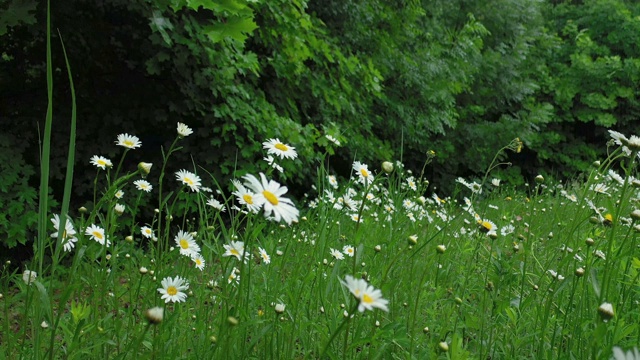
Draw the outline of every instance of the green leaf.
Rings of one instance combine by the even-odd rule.
[[[16,26],[22,23],[29,25],[36,23],[35,12],[37,4],[37,1],[33,0],[12,0],[9,4],[8,9],[0,11],[0,36],[6,34],[8,27]]]

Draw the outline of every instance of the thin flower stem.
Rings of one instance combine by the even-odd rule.
[[[332,334],[324,348],[319,359],[324,359],[327,352],[331,344],[342,329],[342,328],[350,322],[350,316],[346,316],[348,317],[345,317],[340,325]],[[358,306],[358,303],[356,302],[353,307],[351,312],[348,314],[350,315],[356,311]]]

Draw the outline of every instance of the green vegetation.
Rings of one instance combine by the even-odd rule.
[[[305,1],[218,0],[67,2],[51,6],[34,0],[0,1],[0,38],[5,43],[0,62],[2,126],[0,137],[0,245],[4,248],[0,274],[0,358],[256,358],[389,359],[638,358],[640,276],[637,162],[640,156],[640,137],[633,134],[638,79],[637,34],[640,29],[640,5],[625,0],[559,1]]]

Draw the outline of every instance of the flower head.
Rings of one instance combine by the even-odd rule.
[[[267,153],[278,156],[282,159],[286,158],[290,159],[294,159],[297,157],[297,153],[294,148],[281,142],[276,138],[274,139],[270,139],[263,143],[263,148],[267,150]]]
[[[102,156],[95,155],[90,159],[91,164],[95,165],[95,166],[104,170],[107,168],[111,168],[113,166],[112,161]]]
[[[141,143],[138,137],[124,133],[125,134],[119,134],[117,138],[116,145],[124,147],[130,149],[134,149],[140,147]]]
[[[198,253],[195,253],[191,258],[194,263],[195,263],[195,267],[202,271],[203,270],[205,265],[205,261],[202,255]]]
[[[161,299],[165,300],[165,303],[172,302],[183,302],[186,300],[187,294],[181,291],[188,290],[189,286],[188,282],[184,279],[179,276],[174,277],[176,278],[166,277],[161,281],[162,287],[157,289],[162,295]]]
[[[250,254],[245,252],[244,242],[240,241],[230,241],[230,245],[224,244],[223,246],[226,251],[222,256],[225,257],[230,256],[234,256],[239,260],[243,260],[246,262],[250,256]]]
[[[259,211],[262,204],[255,203],[255,194],[238,181],[236,180],[232,180],[233,185],[237,190],[232,193],[237,197],[239,203],[246,206],[252,213],[256,213]]]
[[[164,313],[164,308],[160,307],[155,307],[148,309],[144,314],[149,323],[154,324],[158,324],[162,322]]]
[[[347,275],[344,282],[342,282],[354,296],[354,297],[360,301],[358,308],[359,312],[364,312],[365,310],[373,310],[374,308],[378,308],[384,311],[388,311],[388,300],[382,298],[382,294],[380,290],[375,288],[362,279],[356,279],[349,275]]]
[[[35,281],[37,277],[37,273],[35,271],[29,270],[25,270],[22,275],[23,280],[26,284],[30,285]]]
[[[353,169],[356,173],[358,177],[358,181],[366,185],[366,184],[370,184],[373,182],[374,178],[373,174],[370,172],[367,165],[362,163],[358,161],[357,161],[355,162],[354,162],[352,167]]]
[[[188,136],[192,134],[193,132],[193,130],[186,125],[186,124],[178,122],[177,125],[177,132],[179,137],[183,138]]]
[[[139,172],[144,179],[149,173],[153,165],[152,163],[141,162],[138,164],[138,168]]]
[[[153,189],[153,187],[150,183],[145,180],[137,180],[132,183],[136,186],[137,189],[142,191],[149,192]]]
[[[63,249],[67,252],[71,251],[75,246],[77,239],[75,236],[76,232],[69,218],[67,217],[62,235],[62,241]],[[53,238],[57,238],[60,228],[60,220],[59,215],[55,214],[51,220],[56,231],[50,235]]]
[[[265,264],[269,264],[270,262],[270,257],[266,251],[266,250],[261,247],[259,247],[259,250],[260,256]]]
[[[353,257],[355,253],[355,251],[354,247],[349,245],[345,245],[343,248],[343,252],[344,254],[350,256],[348,257]]]
[[[344,259],[344,255],[338,250],[331,248],[330,249],[331,256],[332,256],[337,260],[342,260]]]
[[[267,217],[273,214],[275,221],[283,220],[288,224],[290,224],[298,219],[299,212],[290,199],[282,197],[288,191],[287,187],[281,185],[273,180],[267,180],[264,174],[260,173],[260,180],[250,174],[245,175],[244,178],[248,187],[255,192],[254,202],[260,205],[264,206],[264,212]]]
[[[94,240],[102,245],[110,246],[110,242],[104,232],[104,229],[94,224],[93,224],[86,228],[85,234],[89,236]]]
[[[146,238],[153,238],[154,234],[152,229],[151,228],[147,226],[143,226],[141,229],[141,234]]]
[[[226,210],[225,206],[221,202],[217,200],[212,197],[207,201],[207,205],[208,205],[218,210],[218,211],[225,212]]]
[[[188,186],[192,191],[196,192],[200,192],[201,181],[200,177],[188,171],[184,170],[181,170],[176,173],[176,178],[184,184]]]
[[[180,254],[191,257],[200,252],[200,247],[196,244],[195,240],[191,234],[187,232],[180,230],[178,234],[176,235],[174,239],[179,248]]]

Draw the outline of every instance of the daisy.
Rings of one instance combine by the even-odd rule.
[[[232,283],[239,284],[240,279],[240,275],[237,274],[238,270],[235,266],[231,271],[230,275],[228,277],[228,283],[230,284]]]
[[[125,194],[124,191],[120,190],[118,190],[115,194],[114,196],[118,199],[122,199],[122,198],[124,195]]]
[[[179,136],[179,137],[183,138],[188,136],[192,134],[193,132],[193,130],[186,125],[182,123],[178,122],[177,125],[177,132]]]
[[[488,232],[486,233],[492,232],[496,232],[497,230],[497,226],[492,221],[485,219],[478,219],[477,222],[483,232]]]
[[[112,161],[102,156],[94,155],[91,159],[90,161],[92,165],[96,165],[95,166],[104,170],[107,168],[111,168],[113,166]]]
[[[270,262],[270,257],[266,251],[266,250],[261,247],[259,247],[259,250],[260,256],[265,264],[269,264]]]
[[[349,245],[345,245],[343,248],[343,253],[349,256],[349,257],[353,257],[355,253],[355,251],[354,247]]]
[[[174,239],[179,248],[180,254],[187,256],[193,256],[199,253],[201,249],[196,243],[194,238],[190,233],[180,230],[178,234],[176,235]]]
[[[337,260],[342,260],[344,259],[344,255],[338,250],[331,248],[330,249],[331,256],[332,256]]]
[[[324,136],[329,140],[329,141],[333,143],[337,146],[341,146],[341,142],[336,138],[331,135],[328,134]]]
[[[283,173],[284,171],[284,170],[281,166],[276,163],[274,158],[272,158],[274,157],[270,155],[262,159],[267,162],[269,166],[270,166],[278,171],[278,172]]]
[[[491,180],[491,184],[496,187],[499,187],[500,185],[501,180],[496,178],[494,178]]]
[[[62,233],[62,241],[63,249],[67,252],[74,248],[76,243],[78,239],[75,237],[76,233],[75,229],[70,221],[67,216],[67,220],[65,222],[65,227]],[[56,231],[50,235],[53,238],[57,238],[60,228],[60,220],[58,215],[54,214],[53,218],[51,220]]]
[[[184,170],[181,170],[176,173],[176,178],[181,181],[185,185],[189,186],[190,189],[195,192],[199,192],[201,184],[200,177],[188,171]]]
[[[110,246],[110,242],[104,233],[104,229],[94,224],[90,225],[92,226],[87,227],[85,234],[91,236],[91,238],[102,245]]]
[[[165,303],[172,302],[183,302],[186,300],[187,294],[181,291],[188,290],[190,284],[184,279],[179,276],[174,277],[176,278],[166,277],[161,281],[162,287],[157,289],[162,295],[161,299],[165,299]]]
[[[336,177],[337,176],[332,175],[328,175],[328,181],[332,188],[337,189],[338,187],[338,183]]]
[[[205,261],[202,255],[198,253],[195,253],[191,258],[195,264],[195,267],[202,271],[203,270],[205,265]]]
[[[130,149],[134,149],[140,147],[141,143],[138,137],[131,135],[124,133],[126,134],[119,134],[117,138],[116,145],[124,147]]]
[[[352,167],[358,176],[358,181],[364,184],[369,184],[373,182],[374,178],[373,174],[368,170],[368,165],[364,164],[357,161],[355,162],[354,162]]]
[[[373,310],[375,307],[388,312],[388,300],[382,298],[382,294],[380,290],[375,288],[362,279],[356,279],[349,275],[347,275],[344,282],[340,281],[345,285],[354,296],[354,297],[360,301],[358,308],[359,312],[364,312],[366,310]]]
[[[263,149],[266,149],[268,154],[277,155],[282,159],[286,158],[290,159],[294,159],[297,157],[297,153],[294,147],[289,146],[281,142],[276,137],[275,139],[271,139],[263,143]]]
[[[145,180],[137,180],[132,183],[136,186],[136,188],[139,190],[147,192],[150,192],[153,188],[151,184]]]
[[[141,229],[142,236],[143,236],[146,238],[153,238],[154,234],[153,235],[153,231],[150,227],[146,226],[143,226]]]
[[[406,179],[408,186],[414,191],[418,190],[417,189],[417,186],[413,177],[410,177]]]
[[[254,176],[250,174],[245,175],[244,178],[248,187],[255,192],[254,201],[258,204],[264,206],[264,211],[266,218],[272,214],[276,222],[283,220],[289,225],[294,221],[298,220],[299,211],[290,199],[282,197],[289,189],[272,180],[268,181],[263,173],[260,173],[260,181]]]
[[[617,346],[612,348],[613,354],[613,359],[616,360],[636,360],[640,359],[640,351],[638,351],[638,348],[629,349],[626,353],[619,347],[618,348]]]
[[[25,270],[23,273],[22,277],[24,282],[29,285],[35,281],[37,277],[37,273],[35,271],[29,270]]]
[[[608,191],[609,189],[609,187],[602,183],[598,183],[600,184],[594,184],[590,186],[590,190],[600,194],[609,195]]]
[[[211,198],[207,201],[207,205],[208,205],[218,210],[218,211],[225,212],[226,210],[224,204],[213,198]]]
[[[256,194],[250,191],[237,180],[232,180],[232,183],[237,190],[232,193],[237,197],[239,203],[246,206],[252,213],[256,213],[260,210],[261,204],[256,203],[254,198]]]
[[[245,252],[244,243],[241,241],[231,241],[230,245],[224,244],[223,246],[226,251],[222,256],[225,257],[230,256],[234,256],[239,260],[243,260],[243,256],[244,258],[245,264],[251,254]]]

